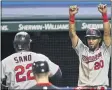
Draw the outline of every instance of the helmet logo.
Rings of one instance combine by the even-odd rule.
[[[94,30],[92,29],[90,29],[91,34],[95,34]]]
[[[46,70],[42,69],[41,68],[41,72],[44,72]]]
[[[26,37],[22,37],[21,40],[24,40],[25,38]]]
[[[41,63],[40,66],[44,66],[44,63]]]

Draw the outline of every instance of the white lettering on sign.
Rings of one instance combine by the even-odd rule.
[[[42,30],[42,25],[27,25],[19,24],[19,29],[17,30]]]
[[[103,24],[92,24],[82,23],[82,25],[81,29],[86,29],[90,28],[103,29]]]
[[[19,27],[18,30],[68,30],[69,29],[69,25],[67,24],[53,24],[49,23],[51,24],[47,24],[35,25],[27,25],[19,24],[18,27]]]
[[[0,26],[0,27],[2,31],[6,31],[9,30],[8,25],[4,25]]]

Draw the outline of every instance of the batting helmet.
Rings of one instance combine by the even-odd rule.
[[[34,62],[32,66],[32,70],[34,74],[45,73],[45,72],[49,72],[49,67],[47,62],[45,61],[36,61],[38,62]]]
[[[14,47],[16,51],[25,50],[29,50],[30,48],[30,42],[33,40],[30,39],[30,35],[26,32],[19,32],[15,35],[13,43],[14,45]]]
[[[101,32],[97,29],[88,29],[86,32],[86,36],[84,37],[91,37],[91,36],[100,38],[101,36]]]

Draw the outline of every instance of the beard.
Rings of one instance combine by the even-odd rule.
[[[89,46],[89,50],[92,51],[96,50],[95,49],[95,47]]]
[[[89,45],[89,50],[92,51],[97,50],[95,49],[99,48],[99,44],[98,44],[94,46]]]

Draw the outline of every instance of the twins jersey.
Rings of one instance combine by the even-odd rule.
[[[107,47],[104,43],[104,41],[102,44],[100,48],[94,51],[93,52],[89,50],[89,49],[85,44],[84,46],[83,42],[79,39],[78,43],[76,47],[72,47],[74,48],[76,52],[79,57],[79,75],[78,86],[92,86],[107,85],[107,86],[109,85],[108,76],[109,65],[111,52],[111,46]]]
[[[59,68],[59,66],[50,61],[49,58],[44,55],[35,53],[34,52],[26,51],[20,51],[22,52],[18,52],[13,54],[9,56],[3,60],[2,61],[2,79],[5,78],[5,74],[7,76],[7,80],[6,82],[10,90],[11,89],[27,89],[35,85],[36,84],[36,80],[35,82],[34,77],[32,71],[32,63],[35,61],[45,61],[43,60],[47,61],[50,69],[50,76],[54,75],[57,71]]]

